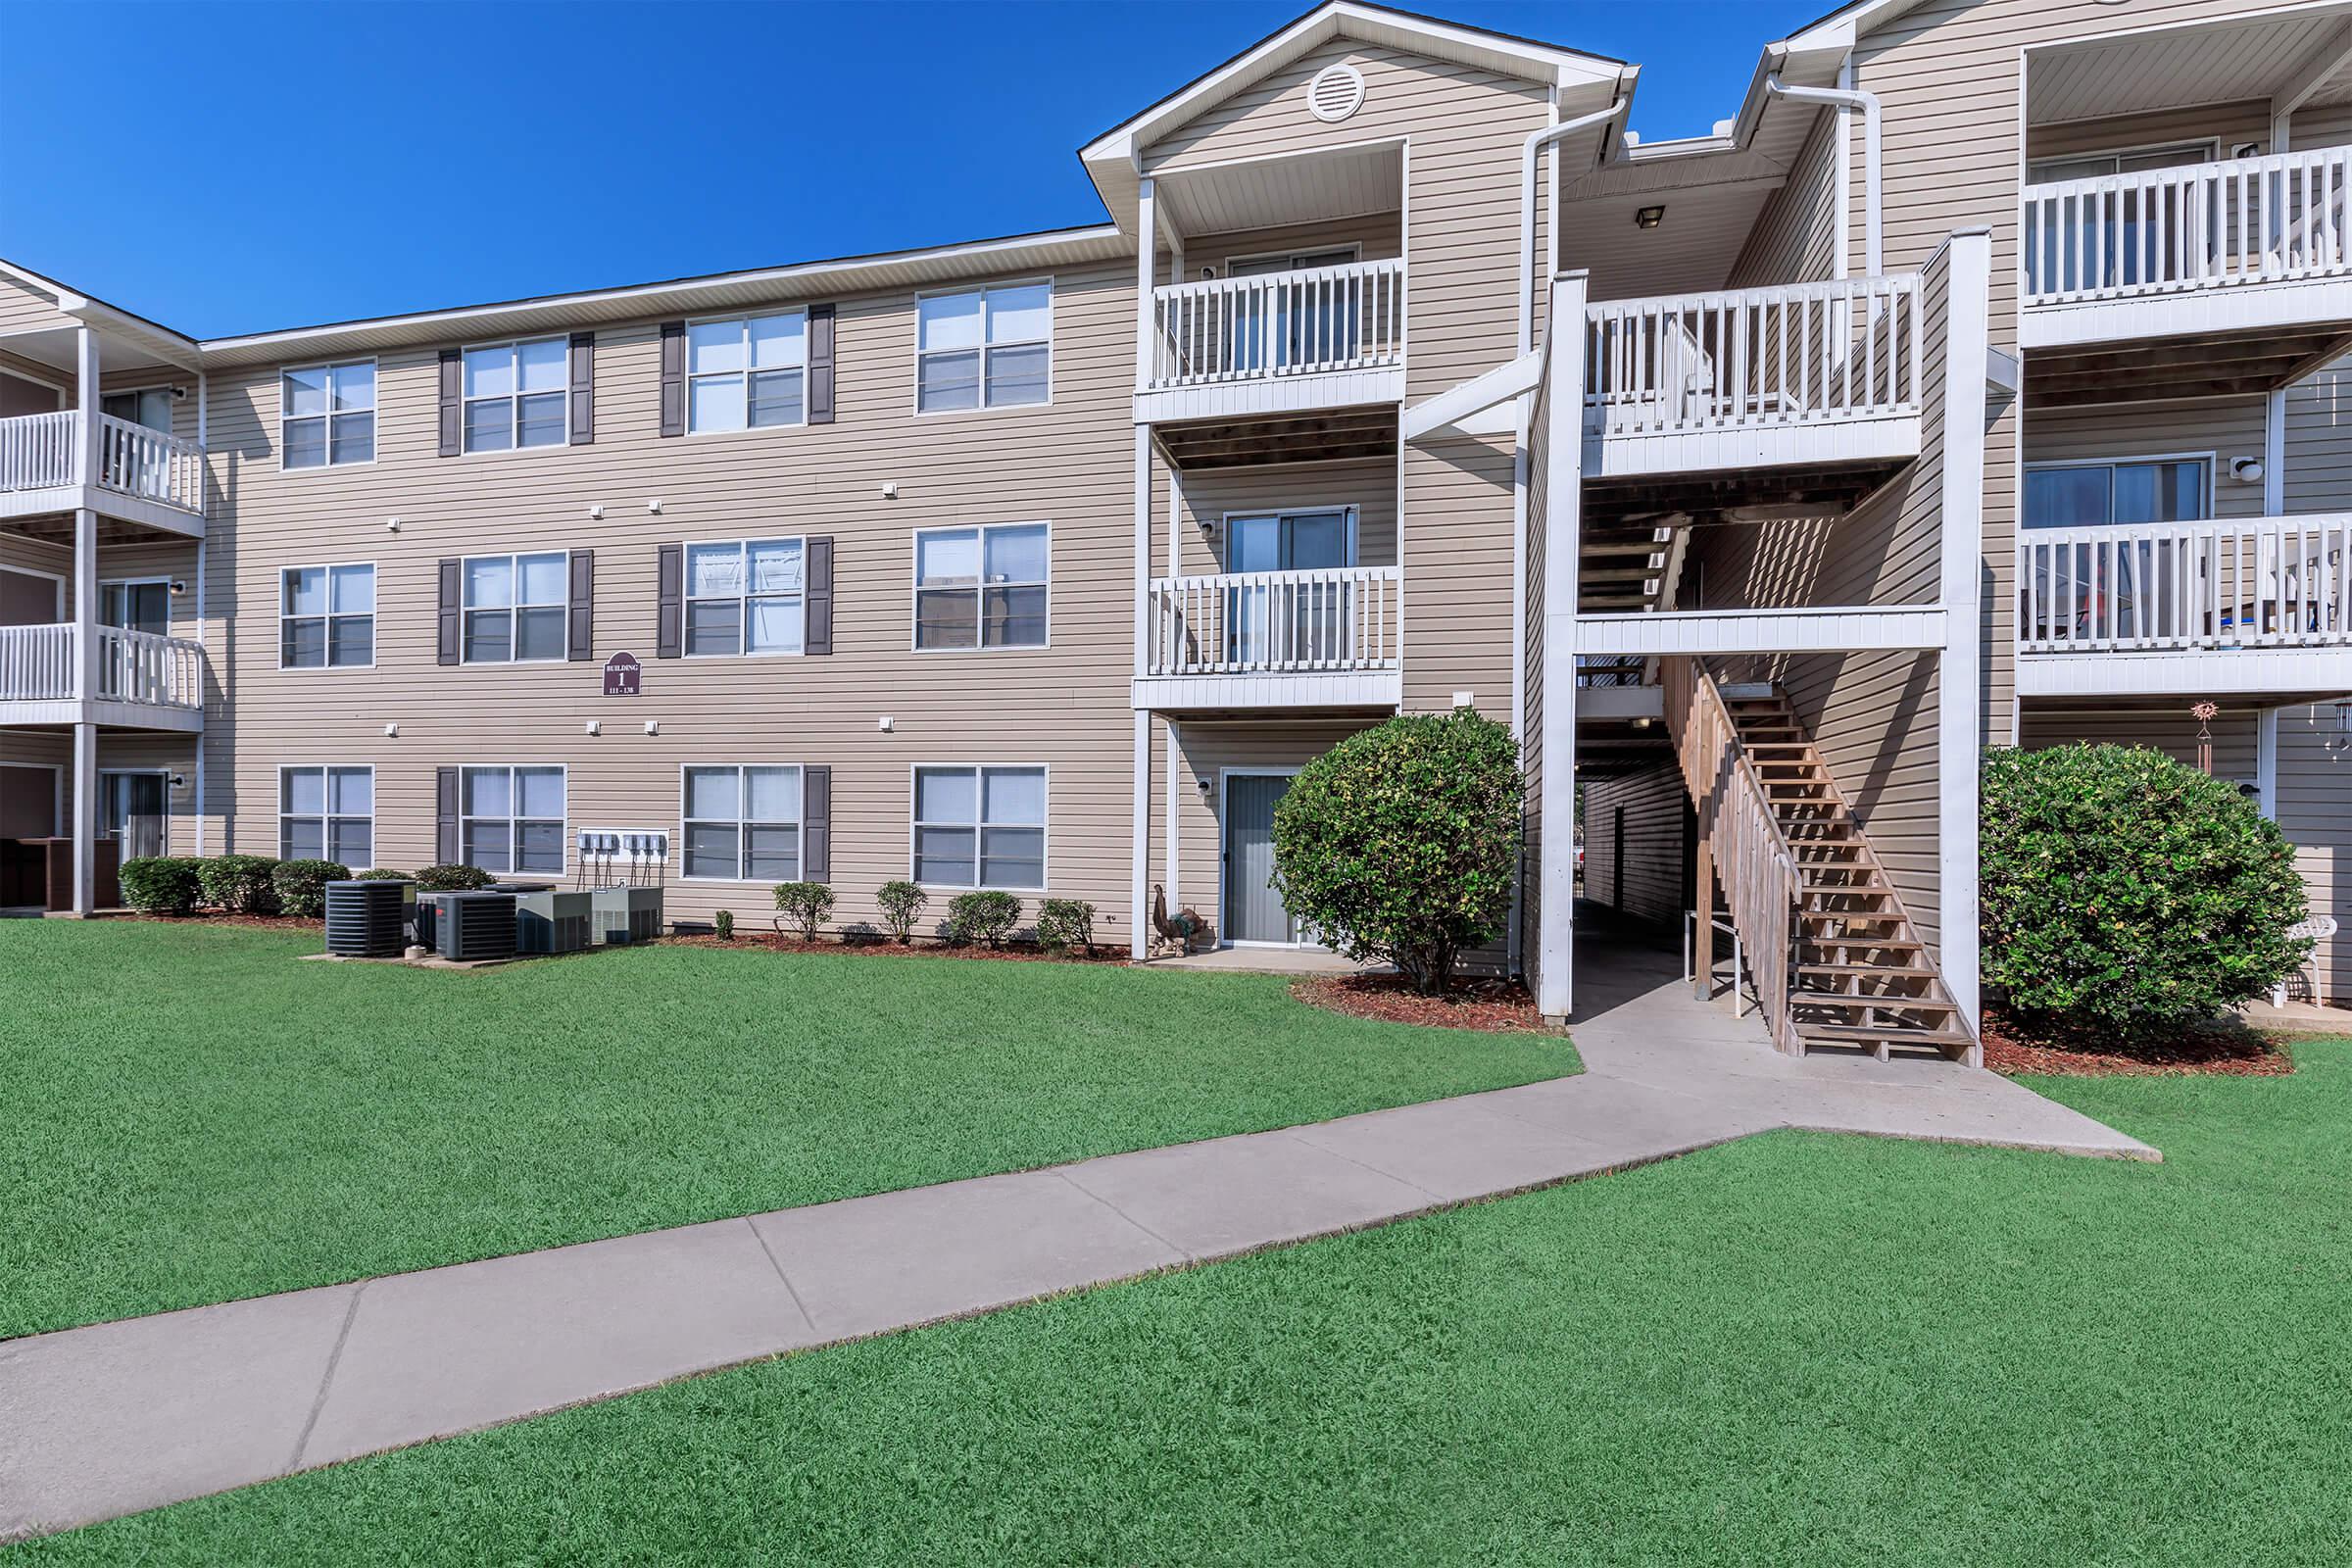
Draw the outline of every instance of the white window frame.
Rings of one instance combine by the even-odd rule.
[[[320,824],[320,858],[332,858],[332,822],[359,820],[353,813],[338,813],[326,808],[328,774],[335,770],[367,772],[369,777],[370,808],[368,816],[370,858],[368,865],[351,867],[355,871],[373,868],[377,850],[375,809],[376,770],[372,763],[305,762],[282,763],[277,766],[276,854],[283,859],[286,846],[285,824],[289,819],[314,820]],[[321,812],[316,813],[287,811],[286,774],[313,771],[321,772]]]
[[[461,455],[467,457],[508,457],[563,450],[568,443],[570,412],[569,334],[561,332],[528,334],[463,345],[460,350],[459,422]],[[504,396],[473,397],[466,394],[465,384],[466,356],[502,347],[510,351],[514,390]],[[554,342],[564,349],[563,382],[551,392],[525,393],[521,386],[520,351],[523,347]],[[563,402],[557,441],[526,447],[519,442],[519,405],[524,396],[558,396]],[[509,405],[508,425],[511,443],[508,447],[475,449],[471,444],[470,407],[502,401]]]
[[[460,663],[465,664],[499,665],[565,662],[569,658],[570,554],[567,550],[523,550],[512,554],[488,553],[462,558],[460,572]],[[465,600],[471,583],[469,568],[474,562],[507,561],[511,590],[510,604],[504,608],[508,618],[510,651],[518,648],[518,612],[527,609],[561,609],[563,615],[564,651],[551,657],[526,659],[512,653],[507,660],[474,659],[471,652],[471,616],[478,612],[489,612],[502,607],[483,607],[478,611]],[[524,559],[553,556],[564,564],[563,596],[552,604],[522,602],[520,562]]]
[[[1051,408],[1054,401],[1054,330],[1058,290],[1054,274],[994,281],[982,285],[919,291],[916,296],[913,341],[913,374],[910,395],[911,413],[917,417],[947,417]],[[927,357],[922,347],[921,307],[924,300],[976,294],[982,298],[977,390],[980,399],[972,408],[925,410],[922,406],[922,362]],[[987,351],[993,347],[1015,347],[1042,342],[1047,352],[1046,397],[1036,403],[992,404],[987,397]],[[1041,286],[1048,290],[1046,334],[1042,339],[1018,339],[1005,344],[991,344],[987,339],[988,295],[995,292]],[[963,353],[961,349],[933,351],[937,353]]]
[[[1053,524],[1051,518],[988,523],[954,523],[918,526],[912,530],[909,572],[909,651],[928,657],[938,655],[962,656],[1042,652],[1052,647],[1053,566]],[[1041,527],[1046,530],[1047,574],[1041,585],[1046,589],[1046,636],[1037,644],[987,644],[984,639],[969,647],[925,647],[920,644],[921,542],[924,535],[977,530],[980,565],[986,567],[986,536],[991,530]],[[979,609],[984,612],[988,581],[978,580],[972,590],[979,598]],[[1034,586],[1025,582],[1004,584],[999,586]]]
[[[2017,527],[2021,534],[2043,532],[2053,528],[2121,527],[2151,526],[2147,524],[2117,524],[2112,517],[2114,495],[2112,472],[2117,467],[2157,464],[2202,462],[2205,466],[2204,517],[2195,521],[2215,521],[2218,497],[2218,455],[2216,451],[2123,455],[2111,457],[2038,460],[2023,464],[2024,473],[2076,469],[2100,468],[2111,470],[2108,493],[2110,516],[2096,523],[2077,522],[2030,526],[2025,519],[2025,485],[2021,479],[2018,494]]]
[[[798,658],[807,656],[808,568],[807,535],[748,535],[736,538],[690,541],[683,545],[680,557],[681,590],[679,619],[679,647],[682,658],[706,660]],[[795,650],[749,651],[749,605],[753,600],[792,597],[780,594],[756,594],[750,591],[748,552],[751,545],[797,545],[801,550],[803,565],[803,586],[799,593],[802,626],[801,646]],[[732,597],[740,608],[738,645],[733,653],[696,653],[692,651],[692,607],[697,603],[723,603]],[[730,546],[736,549],[743,564],[743,592],[733,596],[699,596],[693,593],[693,561],[696,550]]]
[[[336,663],[329,662],[314,666],[290,664],[285,662],[285,621],[300,619],[318,619],[325,623],[326,647],[331,655],[332,589],[333,571],[367,567],[370,575],[370,606],[380,606],[377,584],[381,581],[376,561],[332,563],[300,562],[277,568],[277,668],[311,675],[339,670],[368,670],[375,668],[376,629],[379,610],[372,607],[367,617],[370,623],[370,660],[365,663]],[[305,569],[323,569],[328,575],[329,610],[317,616],[291,614],[286,610],[286,574]]]
[[[2038,184],[2060,183],[2062,179],[2036,178],[2034,168],[2110,159],[2120,163],[2125,160],[2153,154],[2199,150],[2205,154],[2203,162],[2221,162],[2221,138],[2217,135],[2146,143],[2122,147],[2095,148],[2068,154],[2027,159],[2026,182],[2029,187]],[[2070,176],[2063,177],[2114,177],[2112,171],[2109,175]]]
[[[764,311],[688,318],[686,324],[684,393],[687,437],[722,437],[807,428],[809,385],[808,309],[801,307],[782,311]],[[803,358],[798,368],[803,376],[802,417],[784,424],[757,425],[750,424],[751,376],[757,371],[752,364],[751,324],[757,320],[779,319],[792,317],[801,318]],[[742,383],[746,423],[741,427],[723,430],[699,430],[694,423],[694,389],[696,382],[716,380],[729,377]],[[729,321],[742,323],[744,368],[738,370],[697,373],[692,368],[692,337],[695,327]],[[770,369],[795,368],[788,366]]]
[[[105,412],[105,404],[107,400],[125,397],[140,397],[153,392],[174,393],[182,390],[179,386],[169,382],[151,382],[133,386],[127,386],[102,390],[100,400],[101,413]],[[174,415],[163,427],[146,426],[142,423],[142,428],[155,429],[164,434],[172,434],[176,419]],[[176,400],[168,400],[167,407],[168,412]],[[129,422],[141,423],[134,419]],[[331,418],[331,413],[327,417]]]
[[[744,774],[751,769],[766,768],[791,771],[798,776],[801,795],[800,819],[794,824],[796,837],[796,864],[802,874],[798,880],[806,880],[806,765],[801,763],[706,761],[679,764],[679,830],[676,842],[680,881],[713,885],[773,886],[773,881],[741,875],[747,851],[744,830],[761,819],[739,815],[731,821],[738,833],[736,867],[738,875],[731,877],[699,876],[686,873],[690,826],[699,823],[716,823],[723,819],[687,817],[689,772],[732,768],[737,774],[738,811],[748,804]]]
[[[280,473],[298,475],[373,466],[379,460],[381,437],[381,368],[375,356],[365,356],[282,366],[278,368],[279,416],[277,455]],[[370,369],[370,403],[367,411],[371,420],[370,456],[365,460],[334,461],[332,421],[337,413],[331,406],[332,371],[363,365]],[[286,381],[288,373],[314,369],[327,370],[331,403],[326,413],[319,416],[291,416]],[[287,451],[286,426],[296,418],[318,418],[325,427],[324,461],[315,465],[293,466],[285,462]],[[346,414],[363,412],[349,409]]]
[[[103,620],[106,608],[106,591],[111,588],[128,589],[142,586],[161,585],[165,588],[167,599],[166,632],[162,635],[171,635],[169,628],[177,618],[170,602],[172,578],[161,575],[145,575],[133,577],[101,578],[98,585],[100,592],[99,616],[101,624],[111,624]],[[281,582],[281,610],[282,606],[282,586]]]
[[[568,763],[525,761],[521,762],[466,762],[460,765],[458,810],[458,852],[461,863],[472,864],[466,858],[466,825],[470,822],[505,822],[509,828],[509,868],[491,873],[503,879],[521,877],[562,877],[569,874],[572,847],[568,824]],[[559,774],[564,788],[564,815],[557,820],[561,862],[555,870],[525,869],[515,866],[515,826],[522,822],[547,822],[547,817],[513,815],[513,808],[519,805],[519,792],[514,775],[520,770],[553,770]],[[504,817],[475,815],[466,813],[466,775],[471,771],[507,770],[510,814]]]
[[[991,891],[1043,896],[1051,887],[1051,829],[1052,764],[1033,761],[969,761],[950,760],[909,763],[907,876],[927,891],[953,894]],[[983,859],[982,835],[987,825],[984,819],[971,822],[926,822],[915,815],[919,800],[919,777],[922,772],[967,771],[974,774],[976,819],[985,807],[984,774],[991,770],[1036,771],[1041,774],[1044,793],[1043,820],[1037,825],[1040,836],[1040,881],[1035,887],[992,887],[978,880]],[[924,881],[917,875],[919,831],[923,826],[971,827],[974,832],[974,883],[966,885]],[[999,824],[1023,828],[1029,824]]]
[[[1363,261],[1363,246],[1360,242],[1300,248],[1279,248],[1262,251],[1228,255],[1224,258],[1225,277],[1235,276],[1233,270],[1236,266],[1281,258],[1293,264],[1281,270],[1309,270],[1295,266],[1298,257],[1346,251],[1350,253],[1348,262],[1324,264],[1330,266],[1357,265]],[[1280,275],[1276,274],[1250,274],[1254,275]]]

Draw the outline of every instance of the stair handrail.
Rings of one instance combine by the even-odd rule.
[[[1776,1048],[1792,1055],[1801,1052],[1788,997],[1802,900],[1795,856],[1738,731],[1719,685],[1695,657],[1664,659],[1664,709],[1682,771],[1743,949],[1760,1006]]]

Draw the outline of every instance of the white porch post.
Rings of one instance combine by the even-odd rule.
[[[1541,734],[1541,852],[1536,944],[1539,1010],[1547,1019],[1565,1022],[1573,1007],[1573,931],[1576,733],[1576,655],[1581,517],[1585,323],[1589,289],[1588,275],[1580,270],[1553,280],[1547,320],[1545,494]]]
[[[76,483],[86,485],[97,483],[100,471],[97,458],[99,443],[101,354],[97,334],[86,324],[76,327],[76,406],[80,425],[77,433]]]
[[[193,778],[194,807],[193,825],[193,854],[200,858],[206,856],[206,738],[201,728],[196,734]],[[201,460],[204,478],[199,490],[199,500],[209,508],[208,381],[205,372],[199,370],[196,383],[196,442],[204,455]],[[198,538],[194,591],[195,599],[195,640],[201,648],[206,644],[208,529],[205,537]],[[200,706],[209,701],[203,682],[209,660],[198,671],[198,698]]]
[[[1152,939],[1149,903],[1150,865],[1151,711],[1140,706],[1133,709],[1131,864],[1131,958],[1139,962],[1149,958]],[[1133,676],[1140,680],[1148,669],[1152,510],[1151,430],[1140,422],[1134,428],[1133,519]],[[1156,251],[1153,181],[1148,175],[1139,179],[1135,378],[1139,390],[1151,375],[1154,342],[1153,318]]]
[[[1990,231],[1981,228],[1954,233],[1947,254],[1941,496],[1940,600],[1945,608],[1946,641],[1940,664],[1938,733],[1941,970],[1948,989],[1973,1032],[1980,1015],[1979,860],[1983,679],[1983,508],[1984,454],[1983,412],[1988,354]],[[1982,1048],[1971,1049],[1970,1065],[1982,1065]]]
[[[73,912],[87,916],[95,907],[95,864],[99,792],[96,725],[90,714],[99,692],[97,520],[95,512],[82,508],[75,513],[74,611],[76,714],[74,732],[74,803],[72,831],[74,860]]]

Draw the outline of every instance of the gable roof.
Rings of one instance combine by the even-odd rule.
[[[1133,226],[1140,150],[1229,99],[1261,82],[1322,45],[1340,37],[1405,50],[1435,59],[1477,67],[1560,88],[1587,86],[1613,88],[1633,67],[1617,59],[1356,0],[1329,0],[1102,134],[1082,148],[1079,154],[1106,206],[1123,228]]]

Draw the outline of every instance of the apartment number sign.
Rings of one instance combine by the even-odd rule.
[[[603,667],[603,694],[607,697],[637,696],[641,694],[642,664],[635,655],[627,652],[618,652],[609,658]]]

